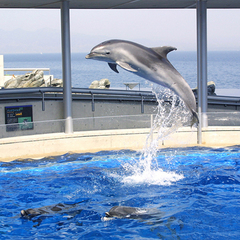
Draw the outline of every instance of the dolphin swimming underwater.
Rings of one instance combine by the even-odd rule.
[[[70,204],[59,203],[57,204],[45,206],[37,208],[30,208],[25,210],[21,210],[20,215],[22,219],[31,220],[34,222],[37,222],[37,224],[33,226],[35,227],[39,226],[43,220],[54,215],[55,214],[67,214],[71,217],[73,217],[79,214],[80,214],[83,209],[79,208],[79,204],[84,201],[81,201],[81,202]]]
[[[192,125],[199,122],[198,117],[196,111],[196,102],[195,97],[190,87],[185,80],[180,74],[172,65],[167,58],[167,54],[172,51],[177,49],[173,47],[167,46],[160,47],[154,48],[148,48],[139,44],[133,42],[122,40],[110,40],[99,44],[93,48],[90,53],[86,55],[86,59],[90,59],[108,62],[108,64],[112,70],[118,73],[117,66],[118,65],[124,69],[133,73],[148,80],[161,85],[170,89],[180,97],[191,112],[192,114]]]
[[[72,204],[68,204],[58,203],[59,204],[44,206],[45,207],[35,208],[34,209],[30,208],[25,210],[21,210],[21,217],[28,219],[31,219],[37,216],[41,215],[45,215],[50,214],[50,215],[56,213],[60,213],[68,211],[71,209],[72,209],[77,206],[78,206],[79,203]]]
[[[138,208],[125,206],[116,206],[112,207],[109,211],[109,212],[104,213],[106,214],[106,217],[113,217],[124,218],[129,217],[133,215],[136,215],[138,212]]]
[[[145,219],[158,218],[158,219],[162,217],[163,215],[164,214],[157,209],[148,209],[140,208],[125,206],[114,206],[108,211],[110,212],[105,212],[106,218],[105,216],[105,220],[107,220],[107,218],[120,218],[139,219],[143,220]]]

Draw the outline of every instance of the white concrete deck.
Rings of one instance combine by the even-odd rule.
[[[15,137],[0,139],[0,161],[10,161],[18,159],[35,158],[39,158],[64,154],[70,152],[80,153],[81,152],[95,152],[103,150],[118,150],[123,149],[142,150],[145,144],[147,136],[149,135],[150,129],[144,129],[113,130],[81,132],[76,132],[72,134],[59,133],[51,134],[46,134],[27,136]],[[200,146],[208,146],[215,147],[235,145],[240,145],[240,127],[209,127],[203,130],[203,144]],[[159,143],[159,147],[178,147],[197,146],[197,130],[189,128],[181,128],[176,133],[172,134],[161,142]]]

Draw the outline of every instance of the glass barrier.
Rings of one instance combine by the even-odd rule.
[[[147,128],[151,128],[154,121],[155,115],[151,114],[143,114],[141,115],[133,115],[111,116],[96,117],[82,118],[77,118],[73,119],[73,128],[74,132],[83,131],[107,130],[122,129]],[[60,119],[58,120],[41,121],[29,122],[26,121],[21,123],[7,124],[0,125],[0,138],[6,138],[11,137],[31,135],[53,133],[59,133],[64,132],[65,126],[65,119]],[[208,126],[227,126],[240,127],[240,112],[208,112]]]
[[[64,132],[64,126],[65,120],[59,120],[39,121],[31,122],[27,122],[8,124],[0,125],[0,138],[15,137],[20,136],[33,135],[42,134],[53,133]]]
[[[224,111],[226,112],[209,112],[208,115],[208,125],[211,126],[240,126],[240,111],[236,112]]]
[[[131,115],[125,116],[127,115],[119,116],[96,117],[88,118],[83,118],[73,119],[73,125],[74,131],[82,131],[103,130],[123,129],[140,128],[150,128],[151,126],[151,115],[147,114],[145,115]]]
[[[151,115],[147,115],[121,116],[111,116],[97,117],[81,118],[77,118],[73,119],[73,128],[74,132],[81,131],[107,130],[120,129],[143,128],[151,128]],[[0,138],[14,137],[21,136],[42,134],[53,133],[57,133],[64,132],[65,126],[65,122],[64,118],[59,120],[40,121],[28,122],[26,121],[21,123],[7,124],[0,125]]]

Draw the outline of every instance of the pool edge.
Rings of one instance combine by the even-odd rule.
[[[80,153],[83,152],[95,152],[103,150],[118,150],[123,149],[142,150],[145,144],[147,137],[152,138],[149,134],[150,129],[146,128],[140,129],[128,129],[89,131],[77,132],[70,134],[60,133],[25,136],[0,139],[0,150],[1,152],[0,161],[5,162],[11,161],[16,159],[37,158],[60,155],[70,152]],[[200,146],[215,147],[219,147],[236,145],[240,145],[240,127],[209,127],[203,129],[202,137],[204,142]],[[183,127],[176,132],[163,139],[159,144],[159,147],[186,147],[199,145],[197,143],[197,129],[195,128]],[[156,133],[152,135],[155,137]]]

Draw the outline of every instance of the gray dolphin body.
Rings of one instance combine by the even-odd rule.
[[[110,211],[105,213],[107,218],[125,218],[136,219],[140,219],[145,220],[143,219],[157,218],[161,218],[163,214],[162,212],[161,212],[157,209],[146,209],[133,207],[125,206],[115,206],[108,210]]]
[[[71,211],[69,210],[75,209],[76,213],[77,212],[82,210],[76,209],[75,208],[77,207],[79,203],[72,204],[68,204],[58,203],[59,204],[45,206],[43,207],[31,209],[21,210],[21,217],[27,219],[31,219],[37,216],[44,215],[52,215],[58,213],[66,213]]]
[[[134,207],[122,206],[116,206],[112,207],[109,211],[109,212],[104,213],[106,214],[106,217],[113,217],[124,218],[132,216],[137,214],[138,213],[138,209]]]
[[[108,62],[109,65],[112,70],[118,73],[117,66],[118,65],[124,69],[155,83],[159,84],[172,90],[184,101],[186,105],[192,113],[192,124],[198,123],[198,117],[196,111],[196,102],[195,97],[190,87],[185,80],[180,74],[172,65],[167,58],[167,54],[172,51],[177,49],[176,48],[167,46],[155,48],[148,48],[139,44],[133,42],[122,40],[111,40],[101,43],[94,47],[91,51],[86,57],[87,59],[91,59]]]

